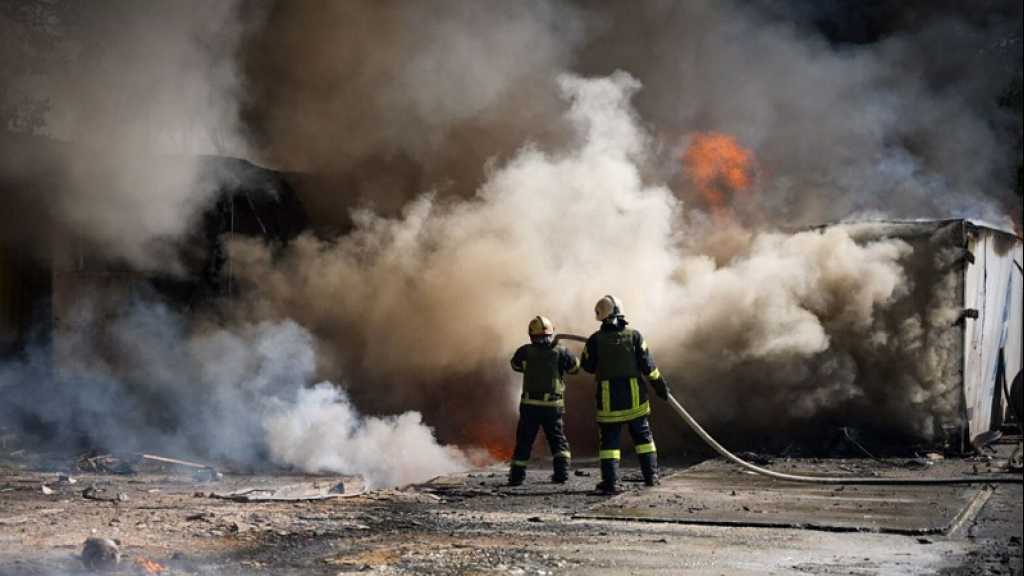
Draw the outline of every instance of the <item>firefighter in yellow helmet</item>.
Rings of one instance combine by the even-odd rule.
[[[602,482],[596,487],[599,492],[613,494],[620,491],[618,483],[618,466],[620,458],[619,441],[622,425],[626,425],[630,431],[646,485],[652,486],[658,483],[656,448],[648,420],[650,406],[645,378],[661,399],[668,399],[669,387],[654,362],[645,340],[639,332],[628,327],[623,314],[621,300],[609,295],[600,299],[595,306],[596,317],[601,323],[600,329],[588,338],[582,356],[582,368],[596,376],[597,421],[600,435],[599,442]]]
[[[543,428],[553,459],[553,482],[562,483],[567,481],[571,453],[564,432],[564,375],[578,373],[579,360],[565,348],[554,344],[554,327],[550,320],[542,316],[537,316],[530,321],[528,329],[531,343],[518,348],[511,360],[512,369],[523,374],[523,387],[519,411],[520,415],[516,432],[516,442],[508,480],[510,486],[521,485],[525,479],[528,460],[539,428]]]

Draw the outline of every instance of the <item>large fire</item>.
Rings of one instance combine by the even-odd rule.
[[[714,132],[705,132],[694,135],[682,158],[686,173],[694,184],[702,199],[716,219],[728,217],[732,212],[732,206],[737,197],[748,192],[753,181],[754,169],[754,161],[752,152],[739,144],[731,135]]]

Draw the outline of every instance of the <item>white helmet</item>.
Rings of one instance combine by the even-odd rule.
[[[604,321],[614,317],[623,315],[621,300],[611,295],[607,295],[598,300],[595,306],[595,313],[597,321]]]
[[[546,317],[538,315],[529,322],[528,330],[530,337],[549,336],[554,334],[554,327],[552,322]]]

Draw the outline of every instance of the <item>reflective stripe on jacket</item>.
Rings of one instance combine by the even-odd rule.
[[[651,413],[646,383],[642,381],[644,376],[651,380],[660,379],[660,374],[640,333],[622,324],[605,324],[588,339],[583,353],[582,366],[586,371],[594,373],[597,381],[596,399],[597,407],[597,422],[602,423],[625,422]]]

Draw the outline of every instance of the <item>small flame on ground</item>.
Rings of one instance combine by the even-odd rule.
[[[748,192],[753,181],[754,161],[752,152],[739,144],[731,135],[715,132],[705,132],[694,135],[682,158],[685,170],[713,215],[716,219],[725,218],[731,214],[731,205],[738,195]]]
[[[474,438],[474,446],[486,452],[489,457],[495,461],[504,462],[511,460],[514,447],[515,426],[514,422],[507,427],[495,422],[477,422],[472,425],[468,432],[470,438]]]
[[[496,460],[501,461],[507,461],[511,459],[513,454],[513,449],[511,445],[494,442],[486,444],[483,447],[488,453],[492,457]]]
[[[164,566],[154,561],[141,557],[134,560],[135,565],[141,569],[144,574],[151,575],[162,574],[166,570]]]

